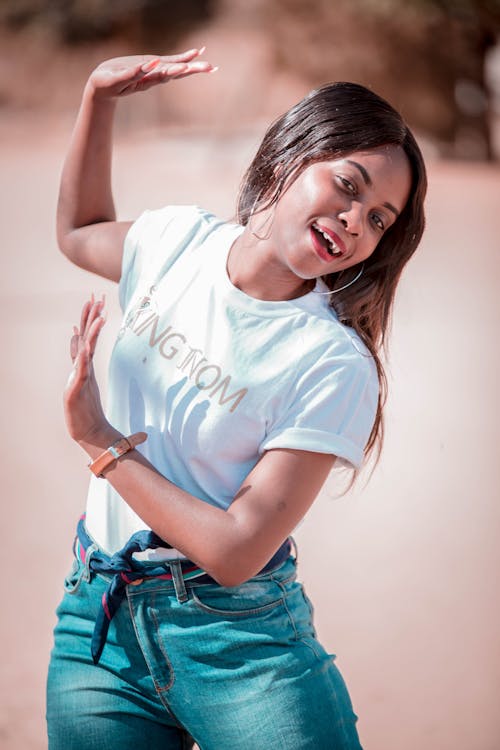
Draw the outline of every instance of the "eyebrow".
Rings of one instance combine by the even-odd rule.
[[[360,172],[366,185],[368,186],[372,186],[372,181],[367,171],[364,166],[353,160],[347,159],[346,162],[356,167]]]
[[[347,159],[346,162],[356,167],[359,171],[364,181],[367,186],[372,186],[372,181],[367,171],[364,166],[357,162],[353,160]],[[397,218],[400,215],[397,209],[389,202],[386,202],[382,205],[393,213]]]

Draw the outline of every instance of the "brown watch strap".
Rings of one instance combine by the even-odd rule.
[[[91,471],[98,477],[102,477],[104,472],[108,467],[122,456],[133,449],[138,445],[144,442],[147,438],[147,434],[143,432],[139,432],[127,437],[123,437],[117,440],[95,459],[88,464]]]

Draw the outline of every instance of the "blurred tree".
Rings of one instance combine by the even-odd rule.
[[[459,158],[491,159],[493,155],[491,132],[492,112],[492,93],[485,78],[485,58],[500,37],[500,0],[107,0],[0,0],[0,28],[29,33],[18,36],[31,41],[36,37],[39,49],[51,42],[66,46],[66,60],[75,58],[74,49],[84,44],[87,67],[91,62],[93,41],[102,43],[96,61],[103,55],[102,41],[112,40],[131,53],[135,51],[173,49],[187,33],[212,20],[241,29],[257,32],[274,52],[277,70],[293,72],[300,81],[312,86],[334,79],[355,80],[372,87],[384,95],[399,108],[412,126],[439,143],[443,154]],[[4,50],[0,73],[0,104],[35,96],[29,85],[15,86],[10,79],[18,73],[10,54]],[[35,63],[57,75],[45,57],[40,52]],[[25,82],[32,79],[28,69]],[[30,34],[41,29],[43,34]],[[237,48],[235,54],[245,54]]]
[[[211,18],[215,0],[3,0],[0,9],[0,20],[12,30],[19,30],[31,25],[42,25],[52,30],[57,39],[66,44],[86,43],[123,35],[138,46],[161,44],[163,49],[191,29]]]
[[[276,36],[277,53],[281,64],[301,71],[314,86],[326,78],[356,80],[381,92],[397,106],[415,128],[438,139],[445,154],[461,158],[491,159],[493,155],[490,134],[490,93],[485,77],[485,58],[489,49],[494,46],[500,33],[500,0],[320,0],[277,0],[267,7],[272,25],[279,23],[280,34]]]

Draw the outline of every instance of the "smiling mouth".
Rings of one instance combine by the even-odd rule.
[[[331,257],[339,257],[342,255],[342,251],[335,243],[332,238],[315,223],[313,223],[312,228],[318,240]]]

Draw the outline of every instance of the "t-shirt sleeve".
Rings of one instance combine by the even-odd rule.
[[[287,408],[283,410],[281,417],[275,422],[261,446],[262,451],[274,448],[287,448],[334,454],[343,462],[359,468],[363,462],[364,450],[373,426],[377,408],[379,387],[375,365],[368,353],[362,353],[353,346],[353,353],[339,357],[328,353],[322,356],[297,379],[288,398]]]
[[[206,225],[209,219],[208,215],[195,206],[168,206],[157,210],[147,210],[131,225],[124,242],[121,277],[119,284],[119,297],[121,308],[125,310],[142,280],[148,280],[152,283],[163,276],[187,247],[202,226]]]

